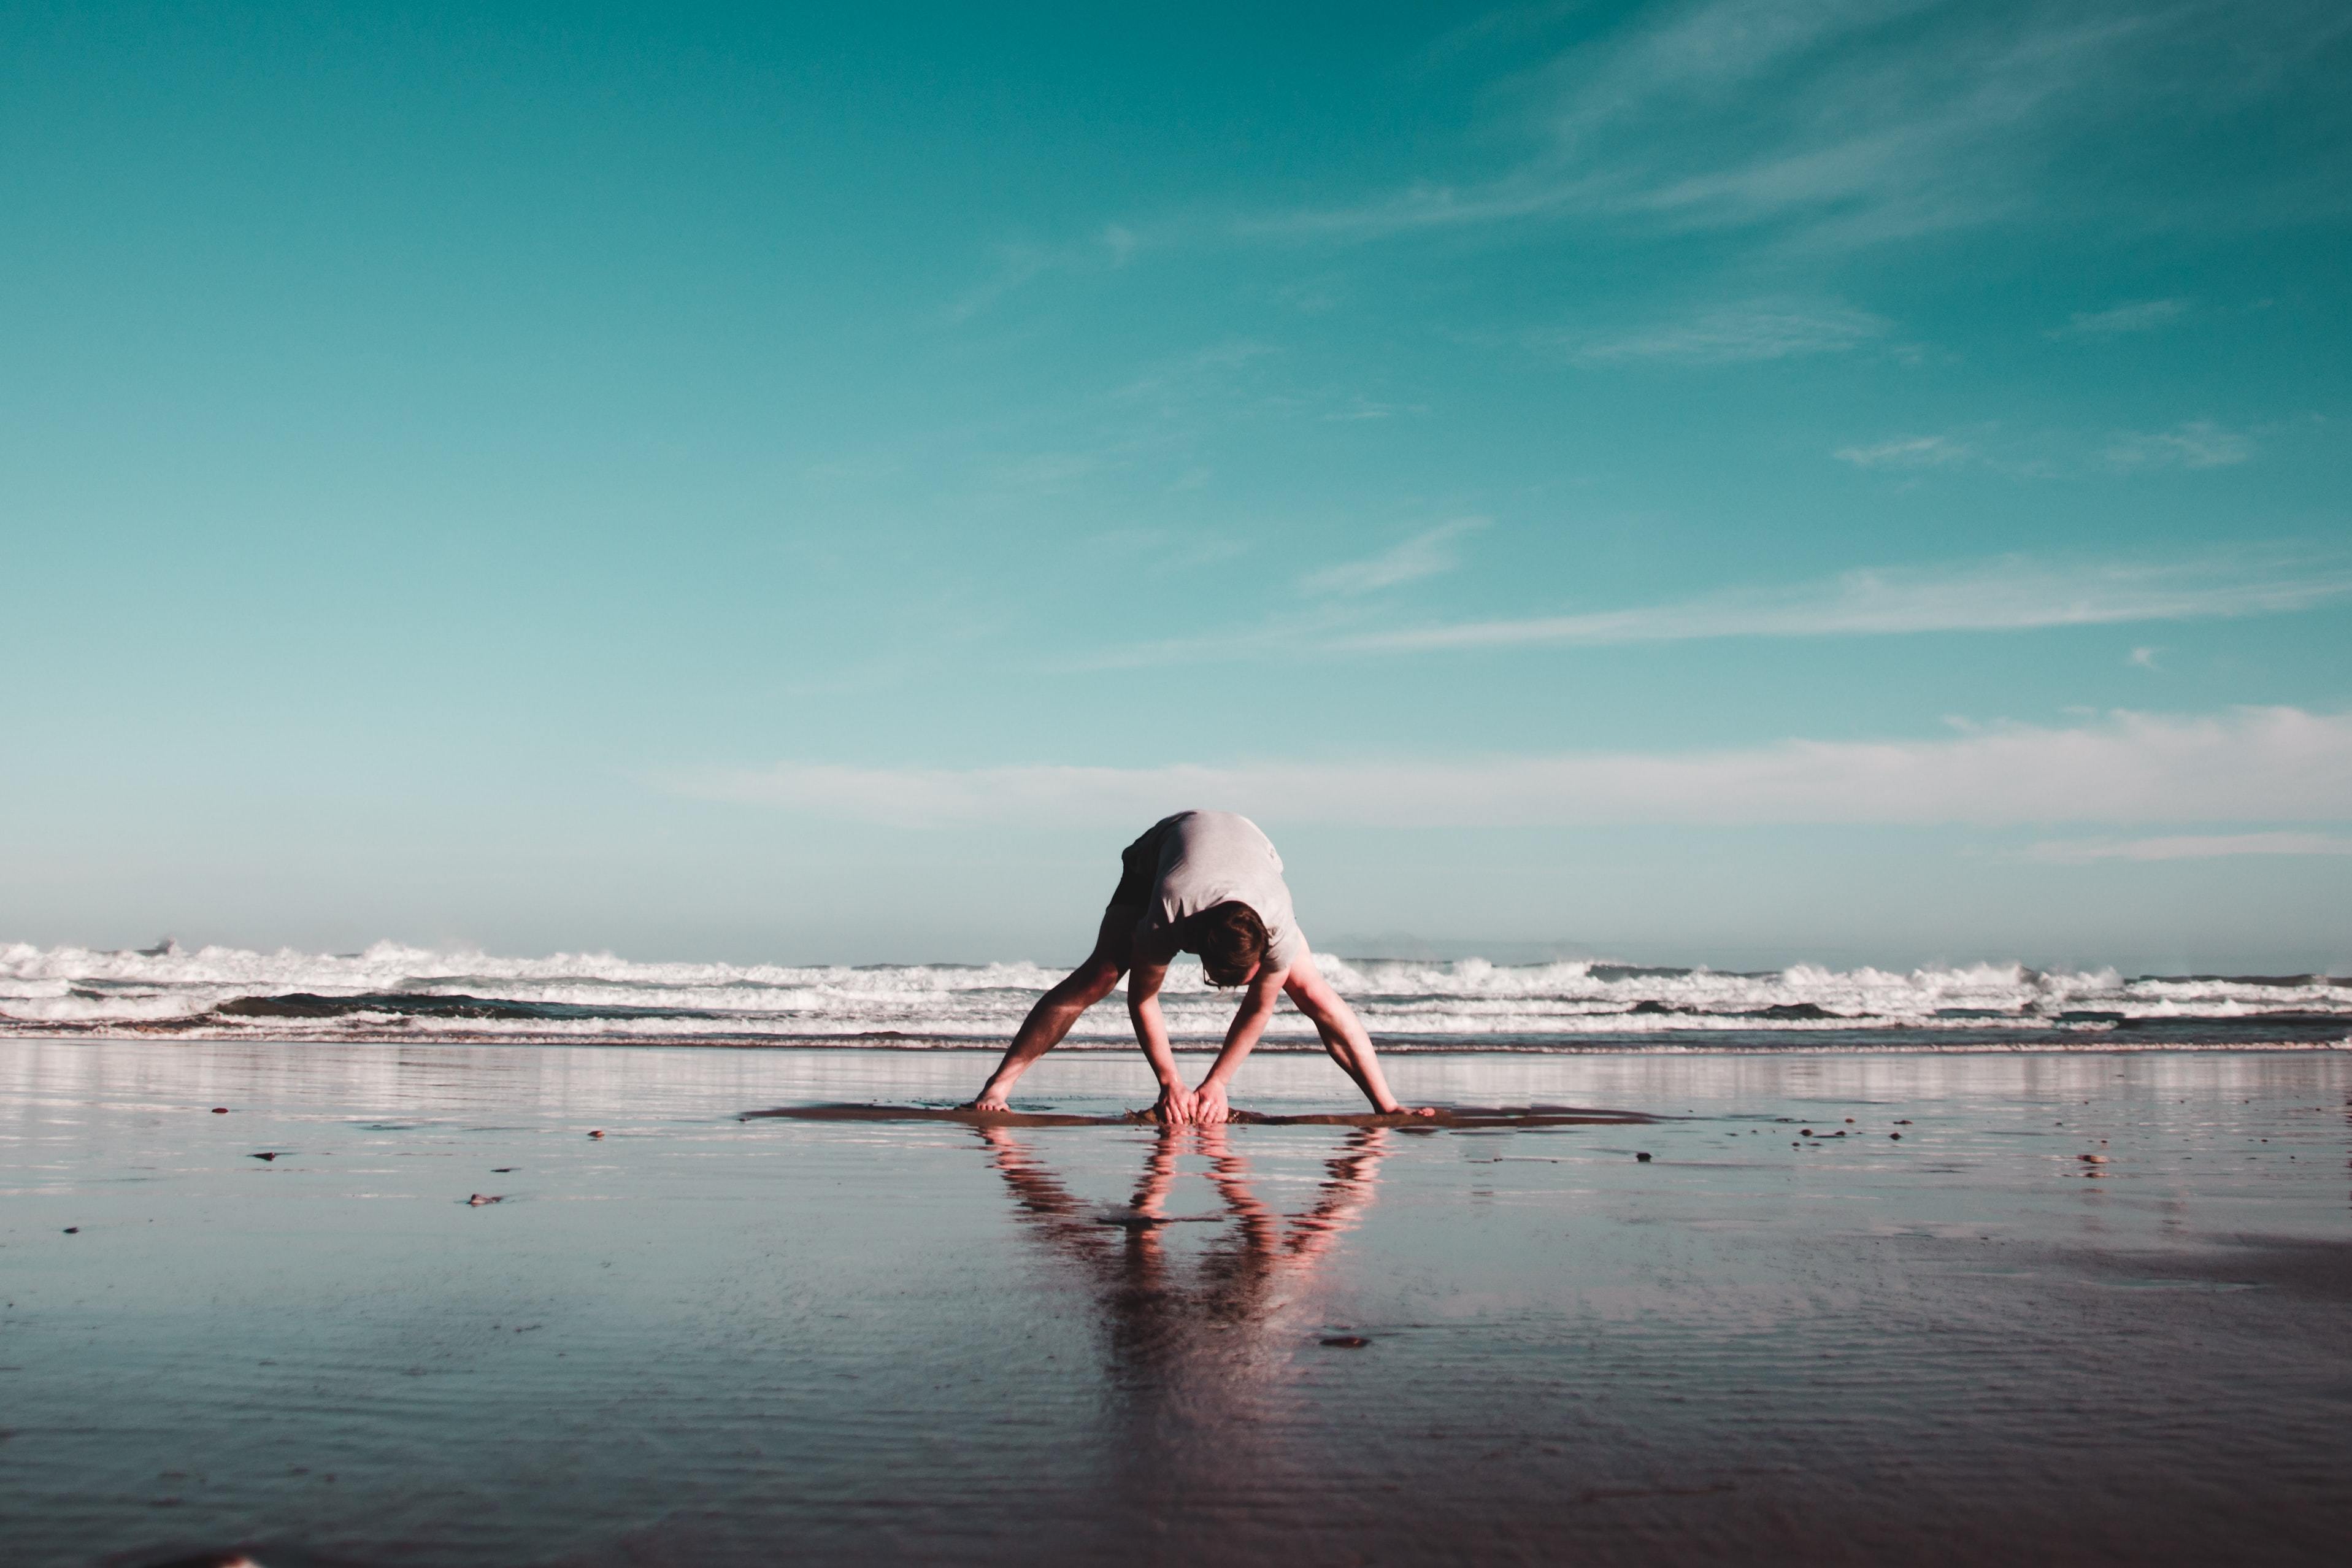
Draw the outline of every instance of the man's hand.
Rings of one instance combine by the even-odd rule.
[[[1223,1085],[1212,1079],[1203,1082],[1192,1097],[1192,1118],[1194,1125],[1204,1126],[1223,1125],[1230,1120],[1231,1112]]]
[[[1160,1125],[1165,1128],[1180,1127],[1193,1121],[1196,1111],[1196,1095],[1179,1082],[1164,1085],[1155,1110]]]

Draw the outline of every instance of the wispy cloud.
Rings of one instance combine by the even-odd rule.
[[[2156,564],[2063,565],[2012,557],[1957,566],[1853,571],[1830,579],[1777,588],[1730,590],[1648,607],[1449,624],[1349,636],[1337,645],[1352,649],[1393,651],[1540,645],[1601,646],[1746,637],[1811,637],[2002,630],[2238,616],[2301,610],[2352,595],[2352,565],[2249,555]]]
[[[1321,416],[1328,422],[1355,422],[1391,418],[1399,415],[1415,415],[1427,413],[1427,405],[1384,402],[1357,395],[1346,399],[1340,406]]]
[[[1235,374],[1253,363],[1281,352],[1272,345],[1248,339],[1231,339],[1160,360],[1132,380],[1111,392],[1114,399],[1165,405],[1195,402],[1203,398],[1229,395]]]
[[[1099,455],[1079,452],[1044,452],[1005,460],[995,465],[989,476],[989,489],[992,495],[1028,498],[1064,492],[1101,470],[1103,463]]]
[[[1942,435],[1897,438],[1871,445],[1844,447],[1833,452],[1837,459],[1865,468],[1911,468],[1942,467],[1965,460],[1972,455],[1972,448]]]
[[[1140,768],[1028,766],[972,769],[873,769],[798,763],[684,775],[667,781],[677,794],[910,827],[991,822],[1134,822],[1185,806],[1234,808],[1285,824],[1337,823],[1403,826],[1843,824],[2011,826],[2049,823],[2341,822],[2352,818],[2352,716],[2267,707],[2192,718],[2121,712],[2069,729],[2007,724],[1948,738],[1877,742],[1790,741],[1765,747],[1683,753],[1630,752],[1456,758],[1433,762],[1257,763]],[[2262,839],[2334,843],[2327,836],[2293,834],[2168,841],[2208,845]]]
[[[2030,846],[2022,852],[2027,858],[2067,864],[2116,860],[2149,862],[2250,856],[2352,856],[2352,836],[2291,832],[2263,832],[2243,834],[2173,836],[2119,840],[2110,839],[2047,840]]]
[[[2306,610],[2352,598],[2352,561],[2249,546],[2228,554],[2151,563],[2064,563],[2014,556],[1938,565],[1864,569],[1790,584],[1730,588],[1664,604],[1578,613],[1397,626],[1390,616],[1368,632],[1366,614],[1331,595],[1260,625],[1101,650],[1078,662],[1078,668],[1131,668],[1283,657],[1375,656],[1519,647],[1609,647],[1744,637],[1813,637],[2021,631],[2052,627],[2228,618]]]
[[[2174,467],[2195,469],[2229,466],[2248,461],[2253,451],[2247,437],[2222,427],[2210,421],[2200,420],[2185,423],[2167,431],[2152,433],[2124,432],[2112,441],[2105,452],[2105,462],[2118,470],[2127,470]]]
[[[1514,163],[1479,178],[1419,180],[1364,201],[1294,211],[1243,226],[1247,233],[1361,239],[1409,232],[1570,217],[1715,229],[1772,226],[1814,245],[1853,246],[2100,205],[2132,203],[2135,221],[2190,209],[2240,219],[2259,205],[2271,218],[2343,211],[2345,199],[2305,176],[2307,164],[2280,172],[2275,194],[2182,180],[2179,151],[2205,122],[2267,95],[2315,114],[2334,90],[2326,50],[2347,26],[2341,6],[2317,0],[2282,0],[2252,9],[2223,0],[2179,0],[2158,8],[2127,0],[2095,0],[2062,7],[1991,0],[1707,0],[1647,11],[1598,30],[1544,67],[1507,83],[1496,98],[1517,105],[1528,151]],[[2100,158],[2096,183],[2081,179],[2053,152],[2081,137],[2126,150],[2126,159]]]
[[[1692,318],[1622,333],[1579,338],[1554,333],[1538,341],[1565,349],[1580,363],[1591,365],[1644,360],[1705,364],[1736,363],[1848,352],[1885,335],[1893,324],[1869,312],[1840,306],[1812,306],[1770,301],[1756,301],[1708,310]]]
[[[1125,267],[1147,243],[1144,237],[1125,225],[1111,223],[1080,242],[1064,245],[1044,245],[1024,241],[1003,243],[992,247],[993,269],[992,275],[949,303],[941,313],[949,323],[961,323],[989,311],[1007,296],[1046,275],[1098,273]]]
[[[1480,516],[1456,519],[1415,535],[1384,552],[1366,559],[1336,564],[1307,574],[1301,581],[1301,587],[1309,594],[1346,595],[1360,595],[1444,573],[1458,564],[1454,542],[1466,533],[1486,527],[1489,521]]]
[[[2194,420],[2154,432],[2125,431],[2098,435],[2077,431],[2004,432],[1990,422],[1948,434],[1904,435],[1833,448],[1832,458],[1862,468],[1897,471],[1970,468],[2021,479],[2046,479],[2126,475],[2167,468],[2206,469],[2249,462],[2257,453],[2257,437],[2272,436],[2286,426],[2264,426],[2251,431],[2233,429],[2210,420]]]
[[[1573,2],[1507,9],[1433,41],[1423,66],[1470,57],[1498,42],[1524,55],[1546,34],[1572,32],[1576,41],[1544,62],[1485,85],[1486,115],[1458,155],[1355,197],[1239,215],[1198,205],[1144,222],[1108,222],[1066,246],[1001,246],[996,274],[948,311],[961,321],[1043,274],[1106,272],[1146,253],[1230,243],[1362,243],[1400,237],[1562,222],[1613,234],[1744,233],[1785,260],[1991,225],[2114,223],[2132,230],[2336,220],[2352,211],[2352,150],[2336,108],[2352,14],[2336,0],[1696,0],[1630,7],[1612,19]],[[2266,174],[2210,156],[2209,129],[2258,106],[2311,154],[2277,160]],[[2086,337],[2154,329],[2187,311],[2190,300],[2161,298],[2079,313],[2053,335]],[[1320,287],[1301,297],[1302,310],[1331,303]]]
[[[2106,336],[2150,331],[2168,324],[2185,314],[2190,302],[2183,299],[2163,299],[2124,304],[2098,312],[2075,312],[2065,326],[2053,329],[2045,335],[2053,338]]]
[[[2161,671],[2158,658],[2161,650],[2153,646],[2142,646],[2132,648],[2126,661],[2132,666],[2153,671]]]
[[[1424,63],[1440,64],[1460,56],[1504,45],[1516,46],[1582,9],[1581,0],[1545,0],[1541,3],[1509,6],[1491,11],[1441,36],[1424,49]]]
[[[1994,474],[2014,480],[2048,480],[2116,472],[2104,452],[2113,437],[2091,438],[2067,431],[2004,432],[1996,422],[1982,422],[1956,432],[1899,436],[1833,448],[1830,455],[1835,459],[1866,470],[1906,477],[1906,484],[1916,484],[1927,472],[1964,470]]]

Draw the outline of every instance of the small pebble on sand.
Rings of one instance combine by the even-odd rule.
[[[1891,1140],[1896,1141],[1900,1141],[1903,1135],[1898,1132],[1892,1132],[1888,1135]]]
[[[2107,1156],[2095,1153],[2085,1153],[2077,1157],[2081,1162],[2093,1164],[2102,1164],[2107,1163]]]
[[[225,1114],[228,1113],[228,1108],[225,1107],[215,1107],[212,1109],[211,1114]]]
[[[69,1235],[75,1235],[79,1233],[79,1226],[64,1227],[63,1234]]]
[[[1650,1163],[1654,1156],[1648,1152],[1637,1152],[1635,1156],[1638,1163]]]
[[[604,1132],[601,1130],[593,1130],[588,1132],[587,1136],[592,1139],[601,1139],[604,1136]]]
[[[1325,1347],[1355,1349],[1367,1347],[1370,1342],[1370,1339],[1356,1335],[1340,1335],[1323,1338],[1320,1342]]]
[[[486,1194],[476,1193],[467,1199],[468,1206],[482,1206],[499,1203],[503,1201],[503,1195]]]

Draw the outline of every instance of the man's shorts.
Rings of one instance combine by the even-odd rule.
[[[1160,860],[1169,824],[1163,823],[1156,825],[1122,851],[1122,875],[1108,902],[1111,908],[1131,908],[1140,913],[1150,902],[1158,879]]]

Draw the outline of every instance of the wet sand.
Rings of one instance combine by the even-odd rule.
[[[1399,1092],[1426,1104],[1625,1110],[1658,1121],[1434,1128],[1270,1123],[1170,1137],[1116,1120],[1150,1097],[1133,1058],[1052,1058],[1023,1083],[1022,1109],[1085,1126],[746,1115],[795,1105],[947,1106],[985,1071],[977,1053],[12,1041],[0,1045],[0,1504],[13,1563],[135,1563],[240,1544],[264,1564],[681,1564],[863,1560],[1363,1563],[2336,1562],[2352,1516],[2352,1058],[2345,1055],[1416,1057],[1393,1064]],[[1328,1063],[1280,1057],[1252,1063],[1237,1102],[1272,1117],[1349,1110]]]

